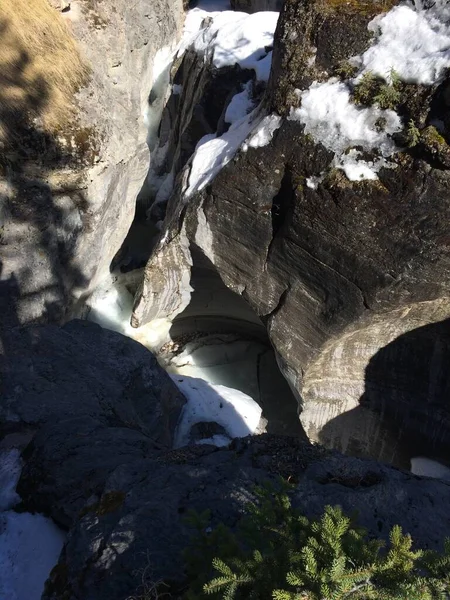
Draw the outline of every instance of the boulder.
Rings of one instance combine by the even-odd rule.
[[[95,421],[88,426],[96,428],[103,426],[133,429],[156,448],[171,448],[180,410],[186,401],[150,352],[142,345],[118,333],[106,330],[90,322],[74,320],[62,327],[46,326],[17,329],[2,336],[1,375],[0,429],[5,434],[31,428],[37,429],[46,423],[88,416]],[[80,437],[87,425],[83,420]],[[129,438],[120,431],[121,437]],[[60,441],[54,440],[55,448]]]
[[[119,600],[140,593],[142,585],[158,582],[183,583],[184,574],[182,553],[194,532],[186,523],[185,517],[190,508],[200,512],[210,509],[210,527],[215,528],[220,522],[233,527],[249,501],[254,500],[253,487],[257,484],[283,476],[296,484],[293,490],[293,504],[309,516],[317,517],[327,504],[340,504],[346,512],[358,513],[360,522],[374,536],[386,539],[393,524],[399,523],[405,531],[411,533],[416,544],[427,548],[441,548],[444,536],[450,534],[450,520],[447,508],[450,497],[450,485],[441,481],[424,479],[369,461],[348,458],[336,453],[327,452],[306,442],[268,435],[236,440],[230,449],[220,450],[210,446],[192,447],[174,451],[156,459],[142,460],[120,466],[109,477],[98,500],[87,504],[70,532],[58,564],[52,571],[43,596],[44,600]]]

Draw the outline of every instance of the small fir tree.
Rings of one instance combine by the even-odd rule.
[[[225,600],[444,600],[450,591],[450,540],[446,541],[443,555],[430,551],[413,550],[411,537],[403,533],[400,526],[393,526],[387,548],[381,540],[369,539],[365,530],[357,526],[354,519],[345,515],[340,507],[327,506],[319,519],[309,520],[291,506],[289,487],[284,483],[280,489],[268,484],[256,490],[257,501],[249,506],[248,513],[239,524],[234,533],[222,526],[205,535],[205,520],[201,524],[202,535],[196,538],[194,545],[186,553],[192,584],[186,597],[199,599],[204,594]]]

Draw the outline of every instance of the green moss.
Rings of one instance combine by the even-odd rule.
[[[390,73],[388,82],[368,71],[363,75],[353,90],[353,99],[356,104],[368,106],[376,104],[382,109],[395,109],[401,103],[402,97],[401,93],[402,83],[397,73],[392,69]]]
[[[432,147],[441,148],[443,149],[447,147],[447,143],[441,134],[437,130],[434,126],[427,126],[420,134],[420,138],[422,143],[427,146]]]
[[[355,76],[358,69],[359,68],[352,64],[348,61],[344,60],[339,62],[338,64],[334,69],[334,75],[338,77],[342,80],[346,80],[351,78]]]
[[[353,90],[353,100],[355,104],[366,105],[371,105],[375,96],[378,92],[381,84],[380,78],[376,77],[371,71],[367,71],[361,78]]]

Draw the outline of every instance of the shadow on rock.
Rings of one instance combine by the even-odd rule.
[[[327,445],[333,444],[347,453],[359,456],[370,456],[404,468],[410,468],[410,458],[417,456],[426,456],[447,464],[450,462],[450,374],[448,366],[450,362],[450,319],[420,327],[401,335],[376,353],[369,362],[365,370],[365,389],[360,401],[360,406],[341,415],[326,424],[320,434],[320,441]]]
[[[2,70],[0,77],[0,249],[3,268],[1,276],[3,280],[14,281],[16,294],[12,297],[5,286],[1,286],[2,306],[10,302],[9,310],[3,313],[1,319],[24,323],[62,320],[69,305],[69,290],[75,286],[81,286],[86,282],[72,259],[78,236],[82,229],[81,210],[86,207],[83,185],[73,168],[80,164],[81,156],[79,148],[67,139],[69,127],[48,129],[43,124],[43,116],[55,101],[51,95],[52,84],[47,81],[40,68],[35,68],[33,58],[21,44],[21,40],[11,23],[4,19],[0,23],[0,41],[3,47],[0,59]],[[11,46],[9,55],[5,56],[7,45]]]

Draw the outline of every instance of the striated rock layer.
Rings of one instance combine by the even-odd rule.
[[[241,295],[265,324],[281,366],[297,395],[302,409],[301,420],[310,438],[355,454],[368,455],[408,467],[410,458],[419,452],[446,459],[450,448],[448,391],[450,263],[447,226],[450,215],[449,176],[445,159],[450,131],[446,117],[449,79],[427,87],[402,83],[398,110],[404,122],[413,121],[421,131],[419,143],[408,149],[399,137],[398,150],[372,180],[350,181],[336,164],[336,154],[305,132],[302,122],[287,117],[299,104],[299,91],[308,89],[314,80],[324,81],[341,70],[347,59],[364,51],[372,41],[366,24],[384,8],[376,3],[363,10],[352,4],[341,10],[336,2],[287,0],[276,33],[272,71],[263,107],[285,117],[268,145],[241,150],[202,191],[188,197],[184,192],[189,185],[190,161],[184,161],[177,173],[174,191],[168,203],[162,237],[145,270],[144,281],[136,300],[133,323],[137,326],[157,317],[175,318],[189,303],[189,281],[193,250],[203,252],[229,289]],[[445,128],[432,144],[427,138],[428,125],[439,118]],[[192,123],[189,114],[182,131]],[[377,160],[369,151],[367,160]],[[182,97],[188,107],[190,97]]]

